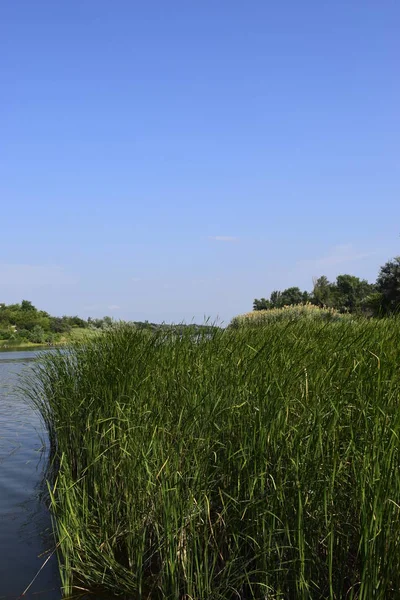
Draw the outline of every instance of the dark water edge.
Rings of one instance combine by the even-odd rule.
[[[41,350],[46,350],[54,347],[47,344],[41,344],[19,345],[8,344],[4,345],[0,345],[0,352],[8,353],[23,352],[23,353],[28,352],[37,352]]]
[[[0,557],[0,600],[17,600],[30,585],[23,598],[29,600],[61,600],[62,595],[56,553],[51,554],[55,548],[50,516],[45,503],[45,483],[44,478],[47,464],[46,441],[46,434],[39,417],[17,390],[21,375],[29,369],[32,361],[37,360],[39,353],[37,349],[31,348],[22,350],[1,349],[0,358]]]

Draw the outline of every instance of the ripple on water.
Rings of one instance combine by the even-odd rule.
[[[42,480],[46,461],[42,446],[42,440],[45,434],[38,416],[16,390],[20,374],[30,366],[32,360],[37,359],[37,353],[29,352],[1,352],[0,357],[0,556],[0,600],[16,600],[30,583],[44,562],[54,543],[51,533],[51,526],[49,514],[40,498]],[[41,572],[24,598],[31,600],[61,600],[60,585],[56,558],[54,555]]]

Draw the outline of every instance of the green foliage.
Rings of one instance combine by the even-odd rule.
[[[334,304],[339,311],[353,313],[360,312],[364,306],[367,297],[374,293],[375,287],[374,285],[365,280],[362,280],[355,276],[344,274],[346,275],[339,275],[336,280],[336,284],[333,288],[334,294]]]
[[[77,328],[87,328],[89,323],[85,320],[76,315],[75,316],[69,317],[64,316],[63,319],[67,319],[71,327],[72,328],[76,327]]]
[[[287,599],[397,600],[400,587],[400,479],[397,474],[400,457],[400,369],[400,320],[353,320],[345,315],[335,322],[313,320],[281,321],[265,327],[218,331],[196,336],[158,329],[157,333],[119,326],[70,351],[51,353],[37,366],[36,378],[29,386],[29,393],[48,426],[55,454],[51,499],[61,554],[61,572],[66,596],[83,589],[137,598],[214,600]]]
[[[29,334],[29,339],[32,343],[39,344],[40,344],[45,342],[46,336],[44,329],[39,325],[35,325],[32,330]]]
[[[301,304],[305,302],[307,293],[302,291],[297,287],[290,287],[283,291],[281,295],[280,300],[281,306],[292,305],[296,305]]]
[[[68,333],[71,329],[72,328],[70,323],[67,317],[52,317],[50,321],[50,330],[55,333]]]
[[[21,310],[24,311],[28,311],[37,312],[37,310],[30,301],[26,300],[22,300],[21,305]]]
[[[371,316],[380,317],[384,316],[386,311],[385,310],[383,302],[383,296],[381,292],[375,291],[366,297],[363,304],[363,308],[365,313],[369,313]]]
[[[32,332],[27,329],[20,329],[16,331],[14,335],[16,340],[27,341],[31,341],[31,338]],[[43,331],[41,327],[40,329]]]
[[[318,322],[325,321],[337,321],[350,320],[351,316],[347,314],[343,314],[336,310],[331,308],[323,308],[307,303],[307,304],[287,306],[259,311],[255,311],[234,317],[229,326],[234,329],[241,328],[257,327],[278,322],[309,321],[314,321]]]
[[[314,285],[312,295],[312,299],[314,304],[321,307],[325,306],[328,307],[333,307],[333,291],[334,293],[333,285],[331,284],[326,276],[321,276],[314,281]]]
[[[377,289],[381,296],[381,308],[386,314],[395,313],[400,310],[400,256],[398,256],[381,267],[377,282]]]
[[[39,326],[45,330],[49,330],[50,324],[50,316],[44,311],[38,311],[28,300],[23,300],[21,304],[5,305],[0,305],[0,327],[4,329],[9,328],[16,328],[17,330],[24,329],[32,331],[35,326]]]
[[[76,316],[51,317],[47,312],[39,310],[29,300],[22,300],[21,304],[0,305],[0,340],[7,340],[17,342],[36,343],[34,344],[58,342],[62,335],[69,335],[72,330],[78,328],[83,329],[89,326],[88,322]]]
[[[93,329],[102,329],[104,330],[109,328],[113,326],[114,322],[112,318],[113,317],[106,316],[102,318],[100,318],[94,319],[89,317],[88,320],[88,326]]]
[[[266,310],[276,308],[281,308],[285,306],[307,303],[309,299],[309,294],[305,291],[302,292],[298,287],[290,287],[281,292],[276,290],[271,293],[269,301],[262,297],[261,300],[255,299],[253,305],[253,310],[257,311],[262,310]]]
[[[306,291],[302,292],[298,287],[292,287],[288,288],[282,292],[276,290],[272,292],[269,300],[262,298],[261,300],[255,299],[253,303],[253,310],[258,311],[297,305],[311,303],[319,307],[334,308],[341,312],[358,313],[367,311],[367,298],[373,294],[376,289],[375,285],[371,284],[352,275],[344,274],[337,277],[336,282],[332,283],[324,276],[317,278],[314,282],[313,292],[311,294]]]
[[[255,311],[268,310],[268,309],[272,308],[272,306],[271,301],[264,298],[260,298],[262,299],[255,299],[253,303],[253,310]]]

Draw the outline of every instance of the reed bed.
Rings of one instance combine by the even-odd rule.
[[[310,303],[305,304],[287,305],[280,308],[273,308],[265,310],[259,310],[253,311],[234,317],[230,324],[230,328],[251,327],[259,327],[265,325],[269,325],[277,322],[300,321],[308,320],[317,321],[328,321],[330,322],[348,320],[346,321],[354,320],[355,317],[349,313],[342,313],[333,308],[316,306]]]
[[[265,327],[218,330],[206,335],[140,332],[125,325],[91,341],[44,357],[30,385],[30,397],[41,412],[52,441],[54,473],[49,485],[65,598],[84,590],[138,600],[358,599],[363,600],[400,598],[400,460],[399,359],[400,320],[329,322],[312,321],[278,322]]]

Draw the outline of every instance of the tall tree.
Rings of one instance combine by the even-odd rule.
[[[275,290],[271,293],[270,298],[271,307],[274,308],[282,306],[281,300],[281,296],[282,294],[279,290]]]
[[[271,308],[271,303],[268,299],[262,298],[260,299],[254,299],[253,304],[253,310],[256,311],[262,310],[266,310]]]
[[[31,301],[26,300],[22,300],[21,305],[21,310],[24,311],[35,311],[37,310],[35,306],[33,305]]]
[[[273,308],[281,308],[287,305],[296,305],[305,303],[309,301],[309,295],[307,291],[302,292],[299,287],[291,287],[282,291],[274,290],[271,294],[269,300],[264,298],[254,300],[253,305],[253,310],[265,310]]]
[[[295,305],[302,304],[305,300],[305,292],[302,292],[299,287],[291,287],[284,290],[281,294],[280,298],[280,302],[281,306],[290,305]]]
[[[396,312],[400,310],[400,256],[396,256],[393,260],[389,261],[381,267],[376,283],[376,287],[381,296],[381,305],[384,312],[388,314]]]
[[[334,295],[334,304],[337,309],[343,312],[349,312],[353,313],[359,311],[362,307],[367,297],[374,292],[375,286],[364,279],[364,280],[352,275],[346,274],[337,276],[335,288],[333,291]]]
[[[334,284],[331,283],[325,275],[323,275],[313,281],[314,285],[312,295],[312,302],[318,306],[326,306],[330,307],[334,305]]]

